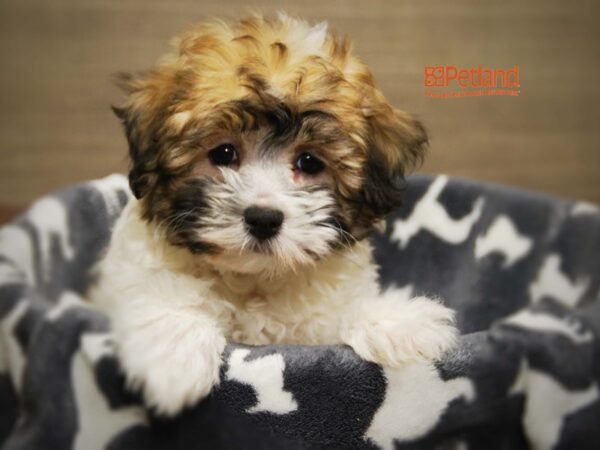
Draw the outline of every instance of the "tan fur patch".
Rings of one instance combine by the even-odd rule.
[[[233,24],[218,21],[201,24],[173,40],[174,51],[163,58],[157,67],[143,74],[122,80],[130,97],[118,112],[127,129],[133,166],[130,178],[137,196],[142,197],[146,219],[163,218],[168,214],[169,198],[186,177],[192,176],[193,161],[205,154],[217,135],[226,134],[236,139],[264,125],[261,121],[284,109],[295,122],[310,116],[299,125],[294,141],[296,145],[311,145],[327,163],[333,174],[342,216],[358,239],[364,237],[374,222],[401,202],[402,183],[404,172],[420,159],[427,140],[423,127],[408,115],[391,107],[378,89],[368,68],[353,54],[351,44],[346,37],[341,38],[322,24],[312,27],[304,21],[283,15],[277,18],[252,17]]]

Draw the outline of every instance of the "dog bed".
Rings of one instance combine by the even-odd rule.
[[[600,210],[586,203],[574,203],[493,185],[438,177],[412,176],[404,207],[389,218],[385,232],[373,236],[383,287],[439,296],[455,310],[462,335],[458,348],[435,365],[415,364],[391,371],[360,360],[351,349],[341,346],[227,346],[219,386],[207,400],[169,420],[158,418],[142,407],[139,396],[126,390],[113,353],[107,318],[81,300],[93,279],[93,268],[109,238],[111,227],[130,196],[125,177],[116,175],[70,188],[36,201],[28,212],[0,230],[0,442],[4,449],[304,449],[527,449],[596,449],[600,440]]]

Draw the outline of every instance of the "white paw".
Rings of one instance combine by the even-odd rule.
[[[183,318],[174,321],[167,317],[143,327],[129,329],[117,336],[117,349],[121,365],[125,373],[128,384],[131,388],[141,389],[146,404],[154,409],[159,415],[173,416],[186,407],[194,405],[209,394],[214,386],[218,384],[222,353],[225,346],[225,338],[214,326]]]
[[[394,296],[393,291],[383,294],[381,298],[361,303],[342,324],[342,340],[353,348],[356,353],[364,359],[389,367],[396,367],[413,362],[432,361],[438,359],[456,344],[457,331],[454,325],[454,312],[437,301],[423,297],[418,297],[408,300]]]

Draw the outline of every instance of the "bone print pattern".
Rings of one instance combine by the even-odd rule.
[[[219,386],[206,400],[171,420],[160,419],[142,405],[138,394],[127,389],[115,358],[108,320],[82,299],[93,278],[90,270],[108,241],[112,224],[130,197],[125,177],[116,175],[67,189],[37,201],[28,212],[0,230],[0,447],[7,449],[238,449],[379,449],[592,449],[600,440],[600,377],[598,370],[600,321],[600,210],[593,205],[569,202],[497,186],[440,177],[412,177],[405,206],[389,218],[386,231],[373,237],[383,288],[438,296],[455,309],[462,334],[458,348],[436,365],[417,364],[390,371],[360,360],[349,348],[338,346],[227,346]]]

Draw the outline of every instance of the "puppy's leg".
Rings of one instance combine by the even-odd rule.
[[[393,291],[389,291],[374,299],[358,301],[351,305],[342,320],[341,330],[341,340],[349,345],[364,359],[389,367],[397,367],[410,362],[435,360],[439,358],[455,344],[457,333],[454,323],[454,312],[436,301],[425,297],[406,298]]]
[[[141,389],[147,404],[155,409],[159,414],[174,415],[187,406],[191,406],[207,395],[218,382],[221,358],[226,342],[225,338],[216,321],[190,305],[172,305],[158,301],[151,296],[124,299],[112,314],[118,355],[129,385]]]

